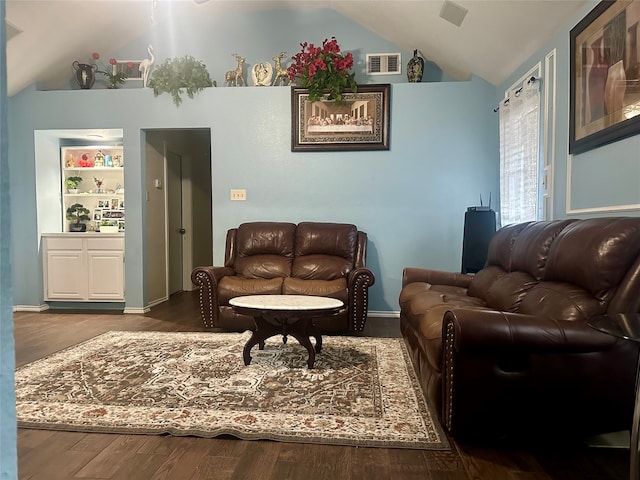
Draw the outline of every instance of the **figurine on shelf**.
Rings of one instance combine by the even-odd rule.
[[[71,168],[75,167],[75,161],[72,153],[70,153],[67,155],[66,166],[67,168]]]
[[[282,67],[281,62],[286,54],[287,53],[283,51],[273,58],[275,65],[275,77],[272,85],[288,85],[291,83],[287,69]]]
[[[103,179],[101,179],[94,177],[94,181],[97,187],[97,193],[103,193],[102,189]]]
[[[245,87],[246,83],[243,74],[243,66],[246,58],[240,57],[237,53],[231,54],[236,58],[237,62],[237,68],[234,70],[226,72],[224,86],[239,86],[240,84]]]
[[[99,150],[95,155],[94,166],[97,167],[104,167],[105,165],[105,157],[103,153]]]

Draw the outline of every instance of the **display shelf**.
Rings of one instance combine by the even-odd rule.
[[[93,145],[91,146],[77,146],[61,147],[61,154],[62,188],[61,192],[64,232],[69,232],[69,221],[66,217],[67,209],[74,204],[79,203],[88,210],[91,220],[86,222],[88,231],[100,231],[100,225],[119,226],[120,231],[124,232],[124,159],[122,146],[106,145]],[[67,180],[78,176],[81,180],[75,190],[67,184]],[[103,214],[107,211],[114,211],[118,213],[117,217],[111,217]]]

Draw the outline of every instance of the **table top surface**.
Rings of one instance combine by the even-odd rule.
[[[640,313],[617,313],[605,315],[595,316],[587,319],[588,325],[597,330],[612,335],[616,337],[630,340],[640,342]]]
[[[307,310],[335,309],[343,306],[343,302],[334,298],[302,295],[250,295],[248,296],[235,297],[229,300],[229,304],[233,306],[256,309],[275,310],[298,310],[302,311]]]

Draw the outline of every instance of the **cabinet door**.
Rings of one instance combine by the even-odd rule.
[[[87,296],[87,290],[85,256],[83,250],[70,250],[48,250],[46,253],[46,266],[45,279],[46,285],[45,300],[85,300]]]
[[[88,279],[88,300],[106,301],[124,300],[124,255],[122,250],[88,250],[87,255]]]

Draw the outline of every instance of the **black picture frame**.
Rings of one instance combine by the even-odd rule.
[[[322,100],[315,102],[308,101],[308,90],[300,87],[291,87],[292,137],[292,152],[322,151],[388,150],[389,150],[390,100],[390,84],[376,84],[374,85],[359,85],[356,93],[345,91],[342,102]]]
[[[570,98],[569,153],[578,154],[640,133],[640,2],[630,2],[626,0],[604,0],[597,5],[570,32]]]

